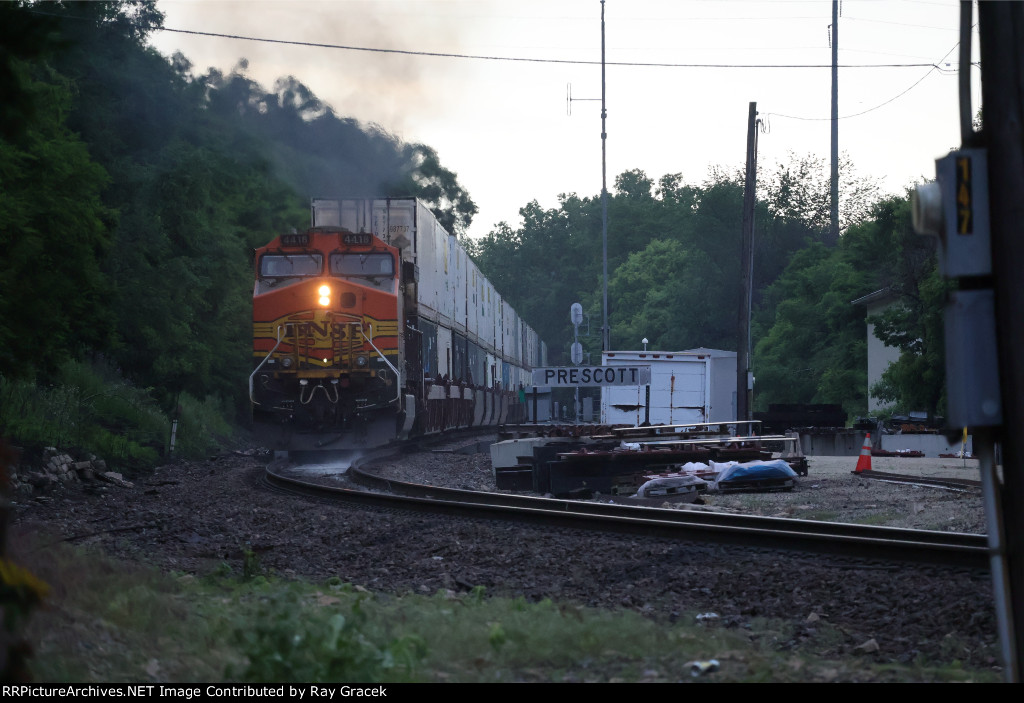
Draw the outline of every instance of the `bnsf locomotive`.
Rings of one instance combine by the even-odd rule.
[[[281,235],[255,252],[255,284],[253,296],[253,371],[248,381],[255,429],[276,450],[330,449],[354,446],[375,446],[416,434],[440,432],[450,428],[521,422],[527,413],[519,391],[530,384],[530,368],[546,364],[546,347],[485,279],[456,240],[444,230],[427,207],[414,199],[313,200],[311,229]]]

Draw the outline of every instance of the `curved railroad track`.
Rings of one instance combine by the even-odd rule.
[[[887,482],[921,486],[966,492],[981,493],[982,487],[981,481],[968,479],[941,477],[927,477],[906,475],[872,470],[860,472],[858,476],[863,478]]]
[[[340,500],[395,509],[422,511],[480,519],[522,521],[552,526],[735,545],[829,555],[833,559],[926,563],[988,570],[989,556],[986,536],[981,535],[743,515],[700,512],[464,490],[401,482],[382,478],[359,468],[373,461],[379,461],[402,450],[394,447],[353,458],[347,477],[367,490],[328,485],[311,479],[283,462],[268,465],[263,481],[276,490],[328,500]]]

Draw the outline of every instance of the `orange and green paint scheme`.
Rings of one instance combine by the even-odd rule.
[[[398,251],[375,238],[369,246],[342,246],[340,232],[311,231],[308,244],[297,250],[290,247],[280,247],[280,237],[256,252],[256,269],[257,281],[253,299],[253,350],[254,366],[263,361],[271,351],[276,360],[292,359],[288,369],[276,363],[273,374],[286,374],[298,377],[317,377],[347,373],[372,372],[368,363],[361,366],[356,362],[360,356],[371,362],[378,357],[378,349],[393,365],[398,366],[399,343],[398,297],[397,278],[393,274],[389,280],[364,281],[357,277],[343,277],[324,272],[331,253],[389,253],[394,262],[398,261]],[[309,271],[297,276],[260,276],[261,258],[267,254],[293,259],[306,258]],[[284,281],[279,287],[273,283],[261,284],[261,281]]]

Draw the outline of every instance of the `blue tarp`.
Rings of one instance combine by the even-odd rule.
[[[721,470],[716,479],[716,484],[728,481],[771,479],[783,479],[797,476],[796,472],[783,459],[768,461],[754,461],[734,464]]]

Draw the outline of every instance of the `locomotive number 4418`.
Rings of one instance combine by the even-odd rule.
[[[368,233],[344,233],[342,236],[342,243],[346,245],[368,245],[372,243],[372,235]]]

